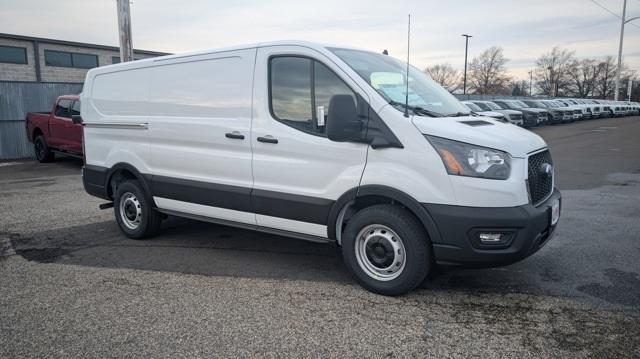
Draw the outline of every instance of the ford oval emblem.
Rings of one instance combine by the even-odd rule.
[[[547,177],[551,177],[553,173],[553,167],[551,164],[547,163],[543,163],[542,165],[541,163],[540,169],[542,174]]]

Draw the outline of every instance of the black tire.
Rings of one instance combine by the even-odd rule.
[[[384,204],[371,206],[356,213],[349,221],[342,236],[342,253],[345,264],[363,287],[372,292],[384,295],[395,296],[404,294],[414,289],[422,283],[432,268],[432,246],[425,229],[417,219],[407,210],[398,206]],[[391,251],[381,254],[375,246],[382,247],[379,242],[386,242],[386,244],[399,245],[384,237],[381,241],[372,232],[377,226],[382,234],[385,227],[391,230],[391,235],[398,235],[397,241],[403,246],[405,255],[402,261],[405,265],[399,271],[389,276],[398,275],[386,280],[375,279],[362,261],[367,260],[370,266],[377,260],[387,260]],[[388,268],[392,268],[394,264],[400,267],[400,262],[394,263],[398,260],[394,250],[394,255]],[[375,266],[379,270],[389,264],[385,262]],[[370,241],[364,237],[372,238],[373,246],[366,245]],[[356,249],[357,245],[361,249]]]
[[[117,222],[122,232],[128,237],[132,239],[142,239],[151,237],[157,233],[160,228],[162,219],[160,213],[154,209],[151,202],[138,182],[134,180],[127,180],[118,184],[114,198],[114,211]]]
[[[55,157],[55,155],[51,149],[47,144],[45,139],[43,135],[37,135],[34,141],[34,150],[36,158],[39,162],[44,163],[51,162]]]

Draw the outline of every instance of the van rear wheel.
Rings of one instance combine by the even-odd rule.
[[[159,212],[155,210],[137,181],[131,180],[127,180],[117,186],[116,192],[114,196],[114,209],[116,220],[122,232],[128,237],[134,239],[141,239],[150,237],[156,234],[160,228],[162,218]]]
[[[380,294],[394,296],[404,294],[414,289],[424,281],[431,267],[431,245],[425,229],[415,217],[405,209],[397,206],[389,205],[376,205],[366,208],[355,214],[348,223],[342,238],[342,252],[345,263],[361,285],[370,291]]]
[[[34,141],[34,151],[36,158],[39,162],[44,163],[50,162],[54,159],[55,155],[46,142],[43,135],[38,135]]]

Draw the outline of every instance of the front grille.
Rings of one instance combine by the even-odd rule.
[[[549,174],[547,174],[542,166],[546,164],[553,166],[553,162],[549,151],[547,150],[531,155],[528,160],[528,188],[532,203],[536,205],[547,198],[553,192],[553,171]]]
[[[522,116],[518,114],[513,114],[509,116],[512,118],[510,119],[515,120],[522,120]]]

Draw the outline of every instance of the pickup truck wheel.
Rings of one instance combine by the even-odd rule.
[[[51,150],[45,141],[44,136],[38,135],[34,142],[34,150],[36,158],[39,162],[43,163],[50,162],[54,159],[55,155]]]
[[[134,239],[141,239],[151,237],[157,233],[160,228],[161,220],[161,215],[151,205],[138,182],[133,180],[127,180],[117,186],[116,192],[114,196],[114,210],[117,223],[124,234],[128,237]]]
[[[355,214],[348,223],[342,238],[342,252],[345,263],[361,285],[374,293],[393,296],[404,294],[414,289],[424,281],[431,267],[431,245],[426,231],[416,218],[407,210],[397,206],[389,205],[375,205],[366,208]]]

